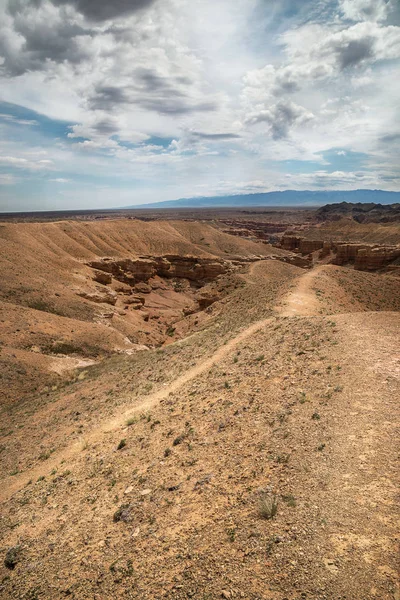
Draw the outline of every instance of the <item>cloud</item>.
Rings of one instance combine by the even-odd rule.
[[[53,179],[49,179],[49,181],[62,184],[68,183],[72,180],[65,178],[55,178]]]
[[[361,21],[365,20],[370,21],[385,21],[392,7],[392,2],[389,0],[341,0],[340,4],[340,8],[345,18],[354,21]]]
[[[305,123],[313,119],[313,114],[302,107],[288,100],[284,101],[282,100],[276,104],[255,114],[251,115],[246,119],[246,123],[252,125],[262,123],[267,123],[270,127],[273,140],[279,140],[288,137],[290,130],[293,126]]]
[[[6,114],[0,113],[0,120],[10,124],[20,125],[23,126],[32,126],[37,125],[37,121],[35,120],[20,119],[13,116],[9,114]]]
[[[8,75],[17,76],[29,71],[48,70],[52,63],[65,63],[77,64],[90,57],[90,40],[96,33],[79,23],[68,7],[60,9],[47,2],[36,6],[29,4],[16,4],[10,15],[4,15],[4,23],[0,31],[0,53],[3,57],[3,67]]]
[[[341,69],[354,66],[361,62],[372,57],[373,55],[373,46],[374,42],[373,38],[368,36],[363,39],[349,41],[346,45],[337,47],[337,52],[339,56],[339,60]]]
[[[400,132],[394,132],[394,133],[383,135],[385,136],[380,137],[380,140],[385,143],[387,143],[400,142]]]
[[[47,170],[52,168],[53,164],[53,161],[49,159],[42,159],[34,161],[24,157],[16,156],[0,156],[0,166],[5,165],[9,167],[13,167],[19,169],[23,169],[35,171]]]
[[[103,21],[117,18],[148,8],[156,0],[69,0],[52,0],[55,5],[60,5],[71,4],[75,6],[77,11],[81,13],[90,20],[97,21]]]
[[[214,141],[220,141],[240,139],[240,135],[233,133],[207,133],[192,131],[191,134],[193,136],[200,139]]]
[[[64,0],[50,0],[54,6],[72,6],[80,13],[88,19],[97,22],[109,20],[121,17],[139,11],[150,6],[156,0]],[[15,14],[24,4],[22,0],[10,0],[9,5],[10,11]],[[39,6],[48,4],[47,0],[28,0],[31,6]]]

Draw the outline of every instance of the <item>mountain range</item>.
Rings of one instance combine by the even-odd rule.
[[[352,202],[389,204],[400,202],[400,192],[378,190],[360,189],[345,191],[328,190],[318,191],[304,191],[290,190],[261,193],[186,198],[124,207],[130,209],[138,208],[142,209],[149,208],[165,209],[174,208],[230,207],[297,206],[320,206],[333,203]]]

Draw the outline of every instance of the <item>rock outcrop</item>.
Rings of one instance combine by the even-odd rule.
[[[140,257],[133,259],[123,259],[115,260],[107,258],[101,260],[88,263],[88,266],[111,275],[116,279],[132,286],[142,282],[146,283],[151,278],[157,276],[168,278],[184,278],[194,282],[198,282],[202,284],[215,279],[220,275],[226,273],[232,266],[226,261],[215,259],[191,257],[187,257],[176,255],[167,255],[158,257]]]
[[[302,237],[286,235],[281,238],[280,247],[285,250],[293,252],[297,252],[304,255],[307,255],[324,247],[324,240],[308,240]]]
[[[339,265],[353,264],[356,270],[364,270],[373,271],[385,269],[392,265],[400,256],[400,246],[387,246],[375,244],[355,243],[345,243],[338,241],[308,240],[298,236],[283,236],[279,245],[282,248],[288,251],[304,255],[310,255],[315,251],[320,250],[318,257],[321,260],[332,254],[332,264]],[[289,259],[284,262],[291,262],[291,264],[297,264]],[[301,263],[296,266],[303,266]]]
[[[82,297],[93,302],[100,303],[106,303],[111,305],[115,305],[118,297],[117,293],[107,288],[98,288],[97,290],[92,292],[90,291],[80,290],[76,292],[78,296]]]
[[[354,264],[356,260],[357,255],[360,250],[365,250],[369,247],[368,244],[344,243],[336,243],[334,247],[335,256],[331,263],[338,265]]]
[[[203,310],[209,306],[216,302],[220,299],[220,294],[215,290],[202,290],[196,294],[196,299],[198,303],[200,310]]]
[[[101,284],[106,285],[110,284],[112,281],[112,275],[103,271],[97,271],[97,269],[94,273],[93,277],[93,281],[94,281]]]
[[[288,227],[287,223],[264,222],[260,221],[248,220],[224,219],[220,219],[220,223],[228,226],[227,228],[222,230],[226,233],[237,236],[249,239],[258,239],[266,241],[271,241],[271,236],[272,238],[286,231]]]
[[[294,254],[290,255],[282,256],[278,256],[270,257],[283,262],[302,268],[311,268],[313,264],[312,257],[304,257]]]
[[[400,246],[387,246],[363,244],[336,244],[336,256],[332,262],[338,265],[351,264],[353,263],[356,270],[374,271],[384,269],[390,266],[400,258]]]
[[[400,247],[376,247],[372,248],[360,249],[357,254],[355,261],[354,268],[358,270],[364,270],[373,271],[383,269],[389,266],[400,268],[400,266],[394,265],[392,263],[400,258]]]

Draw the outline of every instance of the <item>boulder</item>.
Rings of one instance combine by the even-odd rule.
[[[123,299],[124,303],[130,305],[139,305],[139,307],[143,306],[145,303],[145,299],[141,296],[131,294],[133,295],[128,296]]]
[[[202,290],[196,295],[196,299],[198,303],[201,310],[206,308],[216,302],[220,299],[219,293],[215,290]]]
[[[117,293],[112,290],[106,289],[98,289],[95,291],[90,291],[80,290],[76,292],[78,296],[82,297],[90,301],[98,303],[105,303],[115,305],[117,300]]]
[[[97,269],[94,273],[93,280],[98,283],[105,285],[110,284],[112,281],[112,275],[103,271],[98,271]]]
[[[135,291],[140,292],[138,293],[148,294],[152,291],[152,287],[149,285],[143,282],[141,282],[135,285]]]

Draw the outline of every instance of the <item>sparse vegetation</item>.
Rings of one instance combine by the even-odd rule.
[[[278,499],[276,494],[272,493],[262,493],[258,501],[258,514],[264,519],[270,520],[277,514],[278,506]]]

